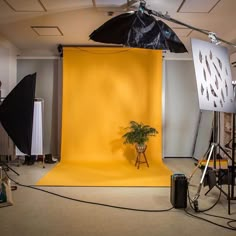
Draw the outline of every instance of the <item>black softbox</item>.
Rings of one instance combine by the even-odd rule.
[[[142,48],[153,49],[158,49],[169,50],[176,53],[181,53],[188,52],[184,45],[180,40],[173,30],[166,24],[162,20],[157,20],[152,16],[141,11],[137,11],[132,13],[127,13],[121,14],[109,20],[102,25],[97,29],[90,34],[90,39],[94,41],[104,43],[119,44],[130,47]]]
[[[30,155],[31,153],[32,135],[33,121],[34,103],[36,80],[36,73],[34,73],[24,77],[8,95],[4,100],[0,106],[0,120],[4,128],[9,136],[20,151],[24,153]]]

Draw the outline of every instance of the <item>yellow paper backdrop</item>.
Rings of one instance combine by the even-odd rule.
[[[156,137],[151,137],[147,150],[147,156],[149,161],[162,159],[162,104],[161,100],[162,96],[162,52],[156,50],[134,49],[110,48],[65,48],[63,51],[63,102],[62,125],[62,135],[61,158],[62,162],[75,161],[89,161],[94,162],[115,161],[119,160],[131,162],[135,155],[133,147],[129,145],[124,145],[121,137],[124,132],[124,127],[128,127],[130,119],[138,122],[142,122],[156,128],[159,133]]]
[[[161,51],[138,49],[106,48],[64,48],[63,53],[63,96],[61,161],[36,184],[40,185],[73,186],[170,186],[170,179],[171,171],[162,163],[162,109],[161,105],[162,91],[162,55]],[[124,145],[122,136],[125,132],[124,128],[128,126],[131,119],[154,127],[159,131],[158,136],[150,138],[146,154],[149,164],[149,169],[145,163],[141,165],[139,170],[135,167],[136,153],[133,145]]]

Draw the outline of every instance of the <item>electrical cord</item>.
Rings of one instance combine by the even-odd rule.
[[[30,185],[20,184],[22,183],[17,182],[8,176],[9,175],[5,172],[7,176],[11,181],[20,186],[44,192],[61,198],[87,204],[95,205],[112,208],[124,210],[134,211],[145,212],[166,212],[171,210],[175,207],[173,207],[166,209],[159,209],[155,210],[141,209],[125,207],[113,205],[101,203],[89,201],[78,199],[73,198],[62,195],[55,193]]]
[[[217,205],[220,200],[221,196],[221,190],[220,192],[216,202],[211,206],[208,208],[203,210],[199,210],[198,202],[197,200],[193,201],[191,200],[189,192],[189,188],[187,188],[187,194],[189,202],[190,207],[197,213],[201,213],[205,215],[217,218],[225,219],[229,221],[227,222],[226,222],[228,226],[225,226],[221,224],[216,223],[212,221],[199,216],[195,215],[191,213],[185,209],[184,210],[187,215],[189,215],[198,219],[209,223],[223,228],[231,230],[236,231],[236,227],[235,227],[230,224],[235,223],[236,223],[236,220],[234,219],[221,216],[210,214],[205,212],[212,209]]]
[[[202,210],[197,211],[202,213],[208,211],[212,209],[219,203],[221,196],[221,192],[220,190],[219,195],[216,201],[212,206],[208,208],[203,210]]]
[[[147,212],[151,213],[152,212],[156,213],[161,212],[167,212],[173,209],[175,207],[173,207],[166,209],[151,210],[147,209],[141,209],[125,207],[107,204],[89,201],[82,200],[69,197],[55,193],[30,185],[28,185],[22,184],[9,177],[5,170],[5,172],[7,177],[18,186],[24,187],[40,191],[65,199],[74,201],[87,204],[95,205],[112,208],[124,210],[134,211],[143,212]],[[227,225],[229,226],[225,226],[214,222],[199,216],[193,214],[184,209],[185,213],[190,216],[194,217],[198,219],[223,228],[231,230],[236,230],[236,227],[233,227],[231,224],[236,222],[236,220],[231,218],[222,217],[222,216],[213,215],[205,213],[202,211],[197,211],[200,213],[210,216],[219,218],[226,219],[228,220]],[[189,190],[188,188],[188,192],[189,202],[192,209],[193,209],[191,200],[189,196]],[[213,208],[216,204],[214,202],[213,206],[208,209],[208,210]]]
[[[235,220],[231,218],[220,216],[207,213],[204,212],[203,214],[205,214],[205,215],[214,217],[224,219],[229,220],[227,223],[228,226],[234,228],[236,231],[236,227],[234,227],[230,224],[232,223],[236,223],[236,220]]]
[[[221,224],[216,223],[212,221],[199,216],[193,214],[189,212],[185,209],[184,210],[186,214],[198,219],[209,223],[220,227],[223,228],[231,230],[236,231],[236,227],[231,226],[231,223],[235,223],[236,221],[236,220],[231,218],[227,218],[229,221],[227,223],[228,226],[225,226]],[[223,218],[221,219],[226,219],[226,218],[218,216],[208,214],[210,215],[208,216]],[[205,214],[207,213],[203,213],[201,214]]]
[[[201,210],[199,210],[198,200],[193,201],[190,197],[189,191],[189,187],[187,190],[187,194],[189,202],[190,207],[196,212],[200,212],[202,213],[208,211],[212,209],[217,205],[220,200],[221,196],[221,192],[220,190],[219,195],[216,201],[213,205],[208,208]]]

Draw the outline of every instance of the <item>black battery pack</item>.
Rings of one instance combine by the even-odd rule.
[[[186,208],[187,206],[187,191],[188,185],[186,176],[183,174],[175,174],[171,175],[171,180],[170,197],[170,201],[174,208]]]

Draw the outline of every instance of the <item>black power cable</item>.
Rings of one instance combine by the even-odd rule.
[[[212,209],[217,205],[220,200],[221,196],[221,192],[220,190],[219,195],[216,201],[213,205],[208,208],[200,210],[199,208],[198,201],[199,200],[192,201],[194,200],[191,200],[189,192],[189,190],[188,188],[187,194],[189,202],[190,207],[196,212],[202,212],[200,213],[208,211]]]
[[[236,223],[236,220],[231,219],[233,218],[224,217],[216,215],[214,215],[207,213],[203,212],[205,213],[202,213],[208,216],[219,218],[223,219],[228,220],[227,224],[228,226],[233,228],[236,229],[236,227],[234,227],[230,224],[232,223]]]
[[[186,214],[196,218],[198,219],[209,223],[223,228],[231,230],[236,231],[236,227],[235,227],[230,224],[235,223],[236,223],[236,220],[231,218],[224,217],[211,214],[205,213],[205,212],[210,210],[214,208],[218,203],[220,200],[221,196],[221,192],[220,190],[219,195],[216,201],[213,205],[208,208],[203,210],[199,210],[198,202],[197,200],[195,201],[191,200],[189,192],[189,188],[188,187],[187,194],[188,198],[190,207],[197,213],[201,213],[208,216],[224,219],[229,220],[225,223],[229,226],[225,226],[221,224],[216,223],[212,221],[196,215],[191,213],[185,209],[184,210]]]
[[[189,212],[185,209],[184,210],[186,214],[198,219],[209,223],[220,227],[223,228],[231,230],[236,231],[236,227],[231,226],[231,223],[236,223],[236,220],[231,218],[227,218],[214,215],[212,215],[204,213],[202,214],[205,214],[209,216],[216,217],[229,220],[227,223],[228,226],[225,226],[221,224],[219,224],[207,219],[196,215]]]
[[[118,206],[101,203],[88,201],[77,199],[69,197],[55,193],[42,189],[36,187],[31,185],[25,185],[18,182],[17,182],[8,176],[8,175],[5,170],[5,172],[7,177],[13,182],[17,185],[20,186],[36,190],[44,192],[58,197],[74,201],[82,203],[95,205],[112,208],[124,210],[135,211],[143,212],[147,212],[151,213],[152,212],[156,213],[161,212],[167,212],[173,209],[175,207],[173,207],[166,209],[151,210],[145,209],[141,209],[125,207]],[[226,219],[228,220],[227,224],[228,226],[221,225],[209,220],[193,214],[184,209],[185,213],[188,215],[204,221],[217,226],[230,230],[236,230],[236,227],[233,227],[231,224],[236,222],[236,220],[231,218],[228,218],[220,216],[213,215],[205,213],[203,213],[203,211],[198,212],[209,216],[225,219]],[[189,196],[189,191],[188,193],[189,201],[191,208],[193,208],[191,200]],[[213,208],[216,204],[215,202],[214,205],[208,209],[208,210]]]
[[[77,202],[84,203],[88,204],[101,206],[106,207],[118,209],[134,211],[145,212],[166,212],[171,210],[175,207],[173,207],[166,209],[159,209],[155,210],[141,209],[133,208],[118,206],[107,204],[95,202],[82,200],[69,197],[55,193],[30,185],[25,185],[18,182],[17,182],[8,176],[6,172],[7,177],[13,182],[19,186],[20,186],[36,190],[44,192],[55,196],[69,200],[75,201]]]

